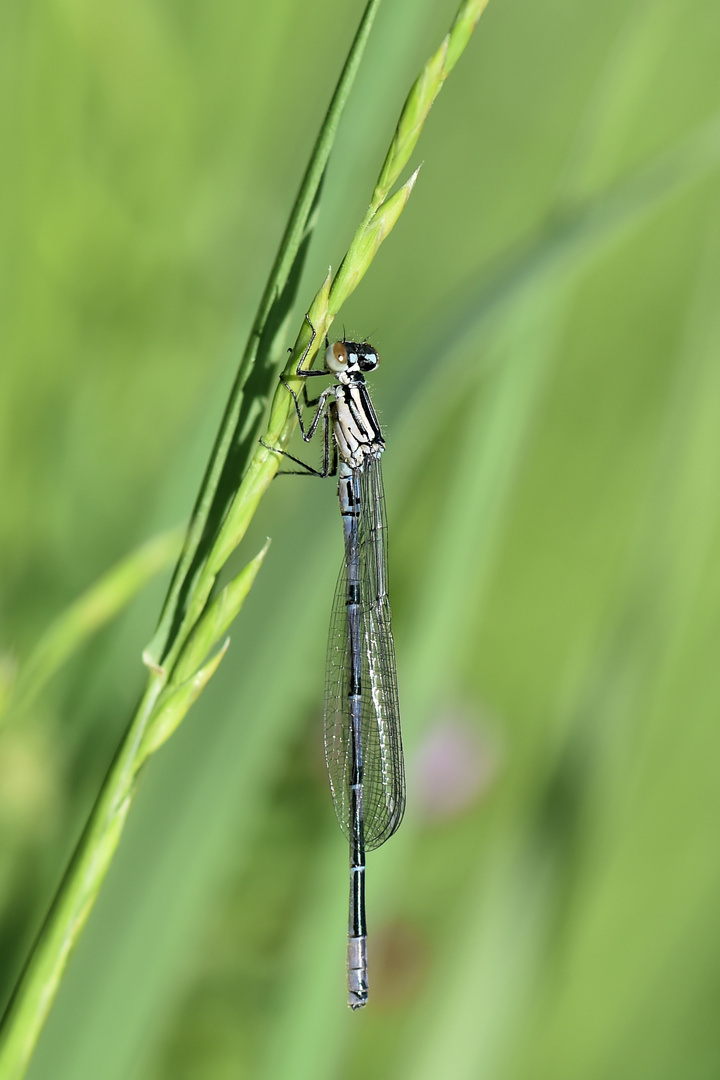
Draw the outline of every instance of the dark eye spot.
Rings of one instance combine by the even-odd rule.
[[[378,367],[379,359],[377,352],[373,349],[367,347],[364,352],[360,353],[358,358],[360,370],[364,372],[371,371]]]

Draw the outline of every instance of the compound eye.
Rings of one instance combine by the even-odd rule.
[[[346,347],[344,343],[338,341],[328,346],[325,356],[325,364],[327,369],[335,373],[341,372],[347,368],[348,362],[348,356]]]
[[[379,364],[379,357],[376,351],[371,346],[366,346],[365,351],[359,354],[359,366],[361,371],[366,372],[375,370]]]

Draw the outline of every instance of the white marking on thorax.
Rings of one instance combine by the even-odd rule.
[[[347,386],[336,386],[333,421],[333,429],[341,458],[354,468],[360,467],[366,456],[373,456],[380,449],[375,440],[375,430],[372,422],[367,416],[359,387]]]

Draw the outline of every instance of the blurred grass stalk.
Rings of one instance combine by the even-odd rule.
[[[140,767],[171,735],[214,673],[227,649],[228,640],[211,656],[243,604],[266,553],[267,544],[211,602],[210,598],[218,574],[242,539],[261,498],[277,471],[279,455],[258,442],[261,421],[273,385],[316,213],[323,175],[340,117],[360,61],[380,0],[370,0],[365,10],[309,162],[259,308],[210,459],[154,639],[142,655],[149,671],[145,692],[114,759],[90,817],[5,1014],[0,1035],[0,1080],[18,1080],[24,1075],[73,948],[83,928],[114,855],[130,807]],[[316,334],[306,358],[309,364],[341,306],[358,285],[405,206],[417,178],[417,170],[395,194],[390,194],[412,153],[433,102],[469,40],[488,0],[464,0],[446,37],[420,73],[408,95],[366,213],[334,278],[329,272],[307,312]],[[289,394],[277,386],[264,441],[280,451],[287,443],[296,421]],[[310,328],[305,320],[285,369],[286,380],[297,383],[296,365],[310,343]]]
[[[52,676],[102,628],[116,617],[154,576],[174,562],[180,553],[184,530],[177,528],[161,534],[143,543],[123,558],[88,589],[50,624],[27,659],[21,666],[17,676],[7,681],[0,705],[0,724],[19,719],[36,699]]]

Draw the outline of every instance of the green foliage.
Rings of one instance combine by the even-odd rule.
[[[154,638],[142,654],[149,671],[147,686],[103,783],[96,802],[17,983],[0,1026],[0,1078],[22,1080],[67,966],[113,857],[134,795],[137,776],[147,759],[169,739],[211,679],[227,649],[229,639],[208,663],[202,662],[219,635],[239,613],[268,546],[213,601],[210,597],[219,573],[244,536],[248,525],[277,468],[277,454],[268,450],[267,437],[273,437],[279,411],[278,401],[286,402],[279,442],[285,442],[295,418],[284,386],[277,388],[266,438],[258,441],[258,431],[274,375],[267,359],[277,355],[296,292],[317,207],[322,178],[339,119],[361,58],[379,0],[369,0],[312,154],[260,304],[211,455]],[[416,172],[397,194],[370,208],[331,285],[329,273],[303,323],[323,331],[359,282],[405,206],[417,178]],[[60,632],[54,635],[55,666],[79,644],[80,634],[71,615],[60,620]],[[434,74],[436,91],[428,93],[427,79],[421,84],[425,117],[443,76],[442,65]],[[94,594],[119,592],[116,573],[109,588],[95,588]],[[416,121],[408,137],[413,146],[422,124]],[[74,608],[83,612],[93,605],[86,599]]]
[[[409,772],[409,811],[401,831],[368,862],[372,997],[364,1016],[344,1008],[345,847],[335,826],[318,748],[324,640],[341,540],[332,485],[277,479],[251,525],[234,507],[226,542],[250,528],[200,637],[178,654],[178,687],[219,656],[227,612],[267,535],[274,538],[219,670],[175,734],[146,768],[125,832],[27,1074],[32,1080],[359,1077],[537,1080],[704,1080],[718,1072],[720,1048],[713,1004],[720,954],[717,926],[718,678],[718,273],[720,262],[717,13],[711,0],[611,3],[495,1],[429,117],[421,146],[424,168],[400,227],[342,312],[349,333],[371,336],[383,359],[373,390],[384,428],[393,611]],[[259,265],[268,267],[353,28],[344,4],[276,5],[47,5],[2,15],[9,101],[1,116],[9,161],[1,210],[7,259],[0,463],[3,481],[3,648],[24,654],[51,618],[137,542],[189,513],[240,352],[234,338],[252,326]],[[0,740],[1,969],[8,994],[141,688],[128,674],[157,616],[158,595],[138,598],[121,622],[60,673]],[[330,264],[336,267],[366,210],[404,94],[429,54],[446,73],[437,50],[455,5],[385,0],[328,168],[322,208],[292,316],[298,326]],[[459,733],[464,756],[480,769],[468,798],[451,813],[426,795],[437,756]],[[290,440],[280,395],[271,410],[279,446]],[[288,344],[274,325],[271,366]],[[290,364],[309,340],[303,325]],[[331,312],[329,278],[318,300]]]
[[[144,543],[123,559],[63,612],[46,630],[8,689],[4,707],[0,712],[0,720],[5,710],[10,710],[12,715],[19,716],[31,706],[50,678],[106,624],[116,617],[154,576],[174,562],[179,553],[182,541],[182,530],[175,529]]]

